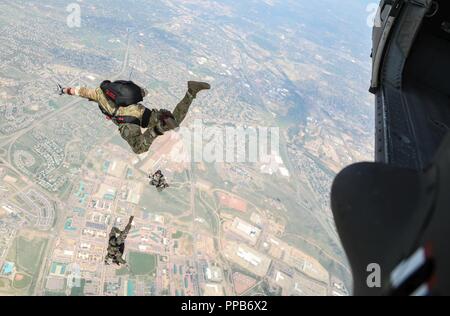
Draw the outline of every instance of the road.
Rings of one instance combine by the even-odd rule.
[[[194,171],[195,169],[195,163],[192,161],[190,165],[190,170],[188,171],[189,177],[191,181],[190,188],[190,207],[194,221],[193,221],[192,225],[193,247],[193,257],[192,259],[195,265],[195,271],[199,271],[198,261],[197,242],[198,235],[196,229],[197,222],[195,220],[197,218],[196,213],[195,197],[196,191],[196,183]],[[199,281],[198,278],[196,284],[194,284],[194,288],[196,291],[195,295],[201,295],[199,285]]]

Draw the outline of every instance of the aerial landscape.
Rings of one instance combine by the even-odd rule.
[[[370,73],[371,28],[367,23],[369,1],[339,0],[126,0],[44,1],[3,0],[0,4],[0,204],[0,295],[97,296],[283,296],[350,295],[352,282],[350,268],[336,231],[329,200],[330,189],[334,176],[344,167],[355,162],[373,160],[374,117],[372,96],[368,93]],[[209,81],[213,89],[198,96],[180,130],[167,133],[156,140],[148,153],[136,155],[94,103],[56,94],[56,85],[97,87],[105,79],[131,79],[150,91],[143,103],[146,107],[173,109],[185,92],[187,80]],[[113,226],[124,228],[130,216],[135,216],[124,251],[128,266],[103,265],[109,233]],[[149,185],[148,175],[162,169],[171,187],[161,192]],[[221,150],[233,134],[244,135],[240,146],[233,141],[231,149]],[[79,9],[80,21],[72,19]]]

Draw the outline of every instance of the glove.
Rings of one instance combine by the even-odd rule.
[[[66,94],[64,93],[64,89],[58,82],[57,87],[57,92],[60,96]]]

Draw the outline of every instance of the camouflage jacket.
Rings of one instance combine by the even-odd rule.
[[[98,104],[101,111],[117,125],[121,125],[119,121],[113,118],[122,117],[133,117],[139,120],[141,127],[143,122],[144,113],[150,111],[150,116],[148,126],[144,126],[142,127],[154,128],[158,123],[158,111],[154,109],[150,110],[141,104],[137,104],[126,107],[117,107],[113,102],[108,99],[100,88],[93,89],[84,87],[79,87],[75,89],[75,95],[85,98]]]

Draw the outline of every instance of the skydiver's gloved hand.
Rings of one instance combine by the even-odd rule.
[[[57,90],[59,95],[75,95],[76,92],[74,88],[68,87],[64,88],[59,84],[57,84]]]
[[[64,89],[58,82],[57,87],[57,92],[60,96],[64,94]]]

